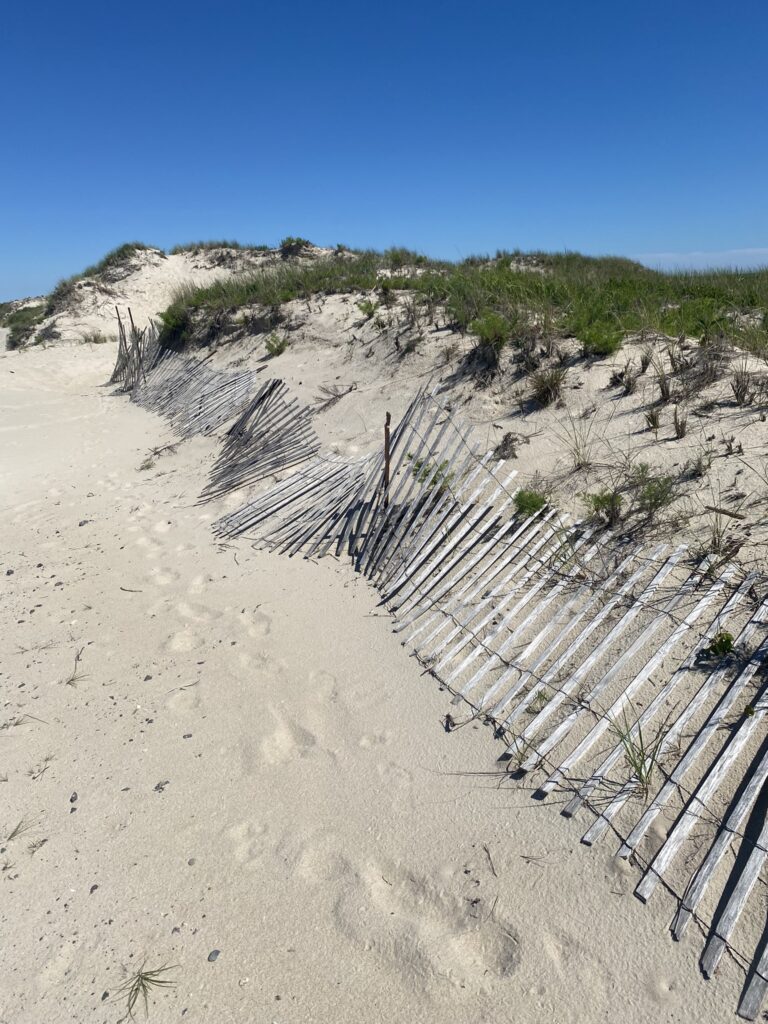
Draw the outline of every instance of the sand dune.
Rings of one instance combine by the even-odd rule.
[[[210,523],[225,506],[195,504],[215,442],[197,438],[169,451],[166,425],[104,388],[115,357],[114,345],[9,353],[2,358],[3,623],[1,744],[3,973],[0,982],[0,1020],[20,1024],[119,1020],[126,1010],[120,986],[135,967],[173,965],[173,986],[152,995],[150,1020],[275,1021],[569,1022],[731,1020],[744,976],[732,968],[711,985],[696,973],[697,935],[673,946],[666,933],[672,901],[643,907],[631,896],[638,873],[603,847],[588,851],[578,841],[584,828],[498,781],[493,736],[478,723],[445,733],[446,698],[400,645],[373,592],[342,563],[289,560],[211,538]]]

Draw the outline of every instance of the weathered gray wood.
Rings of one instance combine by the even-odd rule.
[[[707,803],[721,784],[737,757],[768,710],[768,697],[762,694],[755,704],[752,714],[740,723],[738,730],[731,738],[689,800],[684,811],[669,833],[665,842],[652,861],[651,865],[636,889],[636,895],[645,902],[649,899],[694,825],[704,817],[711,819],[712,815]],[[750,673],[746,668],[734,686],[741,692],[768,654],[768,638],[758,649],[750,665],[754,666]]]
[[[648,568],[646,564],[642,564],[602,606],[596,615],[567,646],[546,671],[534,684],[527,694],[505,718],[502,725],[507,730],[515,720],[523,714],[540,693],[545,692],[555,681],[560,671],[566,666],[585,643],[647,572]],[[534,735],[538,728],[537,722],[538,714],[523,733],[512,741],[508,747],[508,754],[518,756],[528,747],[528,739]],[[606,639],[610,640],[621,631],[625,623],[623,616]],[[573,687],[577,686],[582,676],[588,672],[592,665],[582,665]],[[589,604],[590,609],[606,596],[601,592],[596,592]],[[660,545],[651,556],[651,560],[655,561],[656,556],[666,550],[666,545]],[[638,603],[633,603],[626,615],[632,612],[633,619],[639,611]],[[573,629],[569,626],[564,635],[569,635]],[[643,600],[649,595],[646,590]],[[529,668],[527,676],[532,672]],[[574,617],[579,619],[581,615]]]
[[[729,617],[744,599],[755,580],[755,575],[748,575],[702,635],[686,659],[675,671],[667,682],[640,715],[630,731],[630,738],[635,740],[639,731],[647,726],[671,697],[677,688],[685,679],[688,672],[695,667],[699,657],[711,641],[712,637],[729,623]],[[622,787],[621,791],[599,815],[582,837],[582,842],[590,846],[603,835],[620,808],[630,794],[629,788],[636,780],[632,776]],[[573,813],[592,790],[591,781],[603,779],[624,753],[626,747],[620,742],[595,771],[566,809]]]
[[[722,591],[726,581],[733,576],[734,568],[726,569],[720,580],[713,585],[669,636],[657,647],[651,658],[646,661],[643,667],[623,689],[608,711],[600,715],[590,731],[552,773],[539,789],[539,795],[547,795],[566,777],[568,773],[592,748],[608,729],[615,726],[618,715],[668,655],[689,632],[697,620]],[[680,602],[697,587],[709,563],[706,559],[696,572],[691,574],[678,592],[646,627],[631,645],[623,652],[595,686],[585,700],[585,704],[590,705],[618,675],[636,654],[652,646],[653,639],[665,616],[669,615]],[[561,736],[565,734],[582,708],[577,708],[558,727]],[[568,817],[573,813],[569,804],[562,812]]]
[[[764,641],[721,698],[704,725],[674,768],[669,777],[620,848],[618,855],[625,859],[630,856],[664,806],[678,789],[687,771],[707,746],[763,662],[768,641]],[[728,660],[707,678],[697,694],[667,733],[660,748],[659,757],[663,757],[689,720],[728,672],[729,664]],[[768,621],[768,602],[764,602],[736,640],[737,648],[748,641],[758,627]]]
[[[672,929],[675,939],[680,940],[683,936],[690,920],[706,891],[715,871],[728,851],[735,836],[739,833],[746,818],[756,799],[768,780],[768,752],[766,752],[750,777],[736,804],[720,828],[706,856],[688,885],[674,920]],[[726,935],[719,923],[714,930],[718,936],[724,936],[715,960],[714,950],[705,964],[702,960],[702,969],[707,973],[712,974],[730,934]],[[758,845],[765,846],[765,841],[758,840]]]

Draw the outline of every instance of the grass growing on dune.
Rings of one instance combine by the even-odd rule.
[[[4,318],[4,325],[9,328],[9,335],[7,345],[8,349],[17,349],[24,345],[29,338],[33,335],[36,329],[46,315],[46,305],[36,305],[34,306],[27,306],[9,313]]]
[[[187,252],[197,252],[214,250],[219,249],[229,249],[250,252],[261,252],[270,250],[269,245],[243,244],[235,240],[216,240],[212,241],[205,241],[191,242],[177,245],[167,251],[169,255],[175,255]]]
[[[100,260],[96,264],[86,267],[82,272],[60,281],[48,297],[46,305],[46,317],[55,314],[72,294],[77,282],[83,278],[97,275],[114,269],[124,264],[139,251],[146,250],[152,248],[141,242],[128,242],[110,251]]]
[[[196,310],[215,312],[252,304],[275,308],[290,300],[342,293],[352,294],[379,289],[384,304],[395,291],[409,290],[420,295],[433,308],[441,306],[455,329],[474,332],[496,357],[507,344],[523,347],[531,337],[576,337],[586,355],[601,357],[617,351],[627,335],[659,334],[697,337],[705,344],[725,338],[752,352],[768,353],[768,270],[659,273],[627,259],[587,257],[577,253],[499,253],[495,259],[472,257],[458,264],[435,261],[406,249],[390,249],[382,253],[367,251],[350,256],[336,254],[301,265],[291,264],[239,276],[206,287],[183,289],[162,316],[166,340],[184,341]]]

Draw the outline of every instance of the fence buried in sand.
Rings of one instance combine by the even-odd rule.
[[[638,546],[571,520],[547,504],[525,515],[506,462],[483,450],[434,392],[419,391],[379,452],[353,459],[321,451],[309,408],[302,407],[279,379],[258,386],[257,371],[224,372],[188,355],[159,349],[155,327],[125,330],[121,319],[118,355],[112,381],[143,407],[166,416],[179,437],[216,433],[231,421],[201,498],[208,500],[277,475],[282,478],[213,525],[219,538],[249,537],[256,545],[290,555],[346,557],[378,590],[404,642],[471,718],[483,720],[505,745],[501,767],[509,780],[537,778],[536,798],[560,794],[563,815],[588,818],[581,842],[591,845],[609,836],[643,871],[634,893],[645,903],[661,887],[677,900],[672,935],[680,940],[693,919],[706,935],[700,967],[711,978],[727,951],[747,975],[738,1013],[755,1020],[768,988],[768,940],[760,913],[742,914],[751,896],[754,907],[768,847],[768,746],[764,726],[768,703],[768,604],[766,580],[709,556],[694,558],[685,545]],[[739,946],[730,940],[740,925]]]

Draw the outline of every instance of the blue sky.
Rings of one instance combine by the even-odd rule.
[[[167,247],[182,241],[223,237],[259,243],[298,233],[320,243],[378,247],[402,244],[445,259],[515,247],[632,255],[662,264],[768,263],[768,158],[766,49],[768,5],[762,2],[545,2],[400,2],[223,2],[39,3],[4,5],[0,70],[3,152],[0,162],[0,300],[46,290],[127,239]]]

